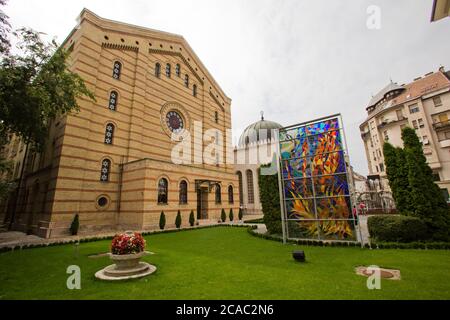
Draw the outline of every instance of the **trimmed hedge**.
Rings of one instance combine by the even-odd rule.
[[[282,231],[282,227],[280,205],[279,191],[278,184],[278,174],[272,175],[261,175],[261,167],[270,167],[270,164],[267,165],[262,165],[258,171],[259,179],[258,181],[259,185],[260,200],[262,208],[264,215],[263,219],[269,233],[276,234],[280,234]]]
[[[384,242],[401,242],[405,243],[423,240],[427,240],[429,238],[426,224],[419,218],[407,216],[391,216],[381,215],[379,216],[372,216],[368,218],[368,229],[371,237],[375,242],[379,241]]]
[[[76,214],[71,224],[70,229],[71,235],[76,235],[78,234],[79,226],[79,216],[80,215]]]
[[[224,222],[226,221],[226,214],[224,209],[222,207],[221,216],[221,221]]]

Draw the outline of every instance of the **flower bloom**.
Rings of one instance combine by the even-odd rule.
[[[113,239],[111,245],[111,254],[121,255],[137,253],[144,251],[146,242],[140,233],[135,232],[133,233],[129,233],[117,234]]]

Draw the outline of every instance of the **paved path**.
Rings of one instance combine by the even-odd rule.
[[[370,243],[370,237],[367,224],[367,220],[369,216],[363,215],[359,215],[358,218],[358,227],[360,230],[360,234],[358,234],[358,239],[361,235],[362,239],[359,241],[363,244]]]

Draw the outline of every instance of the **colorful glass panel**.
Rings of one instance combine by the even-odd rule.
[[[354,224],[351,207],[342,130],[338,117],[301,125],[287,129],[281,129],[279,135],[281,159],[281,169],[283,185],[283,194],[288,224],[288,237],[300,237],[326,239],[354,240]]]

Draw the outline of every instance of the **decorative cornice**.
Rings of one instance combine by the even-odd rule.
[[[120,50],[137,52],[139,51],[139,47],[126,45],[119,44],[107,43],[103,42],[102,45],[103,48],[114,49]]]

